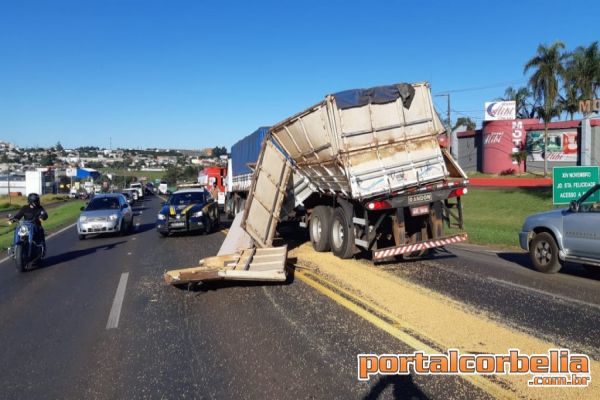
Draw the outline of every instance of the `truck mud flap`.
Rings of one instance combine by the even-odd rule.
[[[428,240],[400,246],[374,250],[372,253],[372,257],[374,261],[382,260],[391,257],[404,254],[435,248],[466,241],[469,236],[465,233],[449,236],[441,238]]]
[[[231,280],[284,282],[287,278],[286,268],[287,246],[280,247],[246,249],[233,254],[210,257],[200,260],[200,266],[167,271],[164,275],[164,279],[167,284],[177,285],[186,283],[222,280]]]

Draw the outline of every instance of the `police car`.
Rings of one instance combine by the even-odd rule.
[[[204,188],[192,188],[186,189],[178,190],[171,194],[168,199],[163,205],[157,217],[156,229],[161,236],[167,236],[171,233],[178,232],[197,232],[208,233],[219,227],[219,214],[216,202]]]

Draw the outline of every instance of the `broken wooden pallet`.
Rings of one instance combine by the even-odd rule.
[[[233,254],[210,257],[200,260],[200,266],[167,271],[164,275],[165,282],[173,285],[195,282],[217,280],[277,281],[282,282],[287,279],[285,267],[287,252],[287,246],[280,247],[258,248],[245,249]]]

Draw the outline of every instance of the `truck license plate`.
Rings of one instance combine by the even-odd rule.
[[[424,205],[420,206],[410,207],[410,210],[411,216],[416,216],[425,215],[429,213],[429,205]]]

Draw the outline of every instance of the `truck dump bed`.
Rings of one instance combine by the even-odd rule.
[[[327,96],[325,100],[290,118],[272,127],[270,132],[280,146],[294,162],[298,172],[305,176],[315,186],[324,192],[339,193],[358,200],[393,192],[412,186],[416,186],[444,179],[448,174],[440,147],[437,141],[437,135],[443,132],[444,128],[433,106],[428,83],[399,84],[368,89],[350,90]]]

